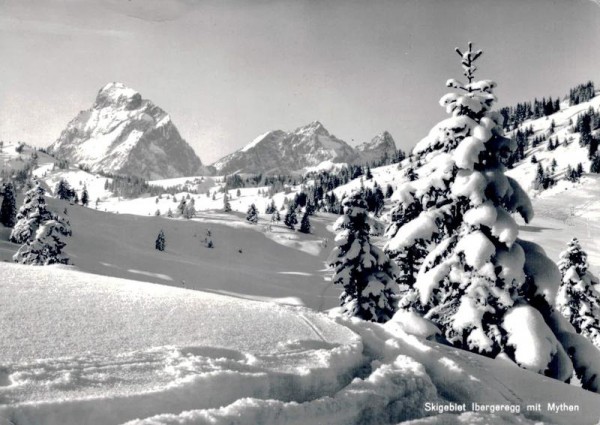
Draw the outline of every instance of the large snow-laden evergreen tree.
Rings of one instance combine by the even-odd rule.
[[[31,189],[27,191],[22,205],[17,214],[17,221],[9,237],[10,241],[16,243],[25,243],[33,238],[41,224],[46,221],[54,220],[62,224],[64,228],[68,228],[68,224],[65,220],[49,211],[46,205],[44,188],[36,181]]]
[[[563,380],[569,380],[573,369],[566,352],[549,325],[560,275],[556,266],[537,245],[518,240],[518,227],[511,214],[518,212],[527,223],[534,216],[530,200],[517,182],[506,175],[503,163],[516,148],[515,143],[502,135],[502,116],[490,110],[496,98],[492,91],[496,83],[488,80],[476,81],[474,75],[476,69],[475,62],[482,54],[481,50],[473,51],[471,43],[465,53],[457,49],[467,80],[466,84],[454,79],[448,80],[447,86],[457,90],[442,97],[440,103],[451,116],[437,124],[413,151],[417,163],[423,164],[414,177],[399,187],[393,197],[398,200],[395,221],[387,232],[391,237],[385,248],[386,252],[398,261],[406,284],[400,307],[415,310],[438,325],[449,343],[487,356],[508,358],[524,368]],[[416,274],[414,265],[423,262]]]
[[[558,265],[562,276],[562,280],[556,300],[556,307],[564,317],[568,320],[578,333],[592,341],[595,346],[600,348],[600,293],[593,287],[598,283],[588,271],[587,255],[575,237],[569,243],[567,249],[561,253]]]
[[[33,187],[26,193],[24,201],[17,215],[17,221],[9,237],[12,242],[21,243],[22,245],[13,257],[14,261],[26,264],[46,265],[55,263],[68,264],[68,258],[62,253],[65,243],[61,240],[61,236],[68,236],[72,234],[69,223],[60,216],[49,211],[46,206],[45,197],[45,191],[36,180]]]
[[[361,193],[357,192],[343,201],[344,214],[335,222],[335,229],[338,233],[335,240],[336,245],[332,251],[328,261],[330,266],[334,268],[333,282],[342,286],[344,289],[340,297],[342,307],[345,314],[371,321],[384,322],[392,317],[396,309],[396,298],[397,287],[395,280],[399,271],[396,265],[382,250],[371,243],[369,233],[372,220],[368,215],[367,206]]]
[[[12,260],[24,264],[39,265],[62,264],[69,264],[69,259],[62,251],[66,245],[60,237],[70,235],[71,231],[68,225],[63,221],[49,220],[43,222],[37,229],[34,239],[24,243],[14,255]]]

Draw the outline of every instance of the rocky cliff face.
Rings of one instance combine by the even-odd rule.
[[[359,156],[362,163],[369,164],[376,164],[386,160],[390,160],[396,156],[397,150],[395,142],[390,133],[386,131],[374,137],[371,141],[360,144],[355,148]]]
[[[204,172],[201,161],[190,146],[183,140],[168,114],[149,100],[145,99],[136,91],[120,83],[109,83],[99,91],[93,107],[78,114],[49,148],[50,152],[75,164],[82,164],[94,171],[101,171],[125,175],[134,175],[150,179],[160,179],[194,175]]]

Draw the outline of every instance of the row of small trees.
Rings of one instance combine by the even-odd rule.
[[[55,193],[58,199],[65,200],[75,203],[80,203],[84,206],[88,206],[90,198],[87,188],[84,184],[81,194],[81,200],[76,192],[65,179],[60,179],[56,186]]]
[[[294,203],[290,203],[289,205],[283,221],[285,226],[293,230],[295,230],[298,223],[297,214],[298,206]],[[306,207],[302,216],[298,230],[303,233],[311,233],[312,228],[309,217],[311,213],[310,209]],[[259,215],[256,205],[253,202],[249,207],[246,214],[246,220],[252,224],[258,223]],[[279,211],[271,205],[267,209],[268,213],[270,210],[272,215],[271,222],[278,222],[281,220]]]

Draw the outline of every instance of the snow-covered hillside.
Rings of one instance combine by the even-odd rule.
[[[34,169],[43,166],[48,167],[51,169],[56,160],[42,151],[39,151],[23,143],[8,141],[4,141],[0,149],[0,173],[6,176],[10,176],[27,168]]]
[[[183,140],[168,114],[149,100],[143,99],[138,92],[120,83],[109,83],[100,90],[92,108],[81,112],[71,121],[61,135],[49,148],[56,156],[67,160],[74,164],[82,164],[94,171],[102,171],[116,174],[133,175],[156,179],[192,175],[197,173],[202,164],[192,148]]]
[[[313,219],[313,234],[306,236],[285,228],[282,224],[270,224],[270,218],[260,218],[257,225],[248,224],[241,213],[200,212],[197,218],[190,220],[161,217],[143,217],[127,214],[112,214],[49,198],[49,208],[61,214],[67,209],[66,217],[74,230],[73,235],[67,239],[66,253],[79,270],[97,274],[159,283],[171,286],[205,290],[257,299],[273,299],[283,303],[302,304],[318,310],[337,306],[337,291],[328,280],[324,263],[329,251],[325,241],[333,236],[325,227],[334,220],[327,215]],[[18,246],[7,241],[8,237],[2,237],[0,243],[0,259],[10,261]],[[154,242],[161,228],[166,236],[166,250],[162,253],[154,249]],[[215,247],[207,249],[205,241],[209,230]]]
[[[568,167],[575,168],[581,162],[584,172],[588,172],[590,168],[590,160],[588,156],[588,147],[580,145],[581,134],[574,129],[577,118],[591,109],[596,112],[600,112],[600,92],[589,101],[570,106],[567,102],[562,102],[560,111],[545,117],[527,120],[509,133],[514,137],[518,131],[525,132],[530,128],[533,132],[528,136],[529,146],[525,153],[525,158],[516,164],[507,174],[517,180],[532,195],[543,197],[553,196],[560,193],[588,185],[583,183],[575,183],[567,181],[565,174]],[[536,171],[540,163],[544,169],[551,168],[553,160],[557,163],[552,174],[558,183],[549,189],[543,191],[535,187]],[[547,142],[551,139],[557,143],[556,148],[550,149]],[[533,147],[531,142],[534,138],[539,138],[539,144]]]

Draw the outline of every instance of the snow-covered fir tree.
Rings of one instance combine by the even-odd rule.
[[[185,203],[183,211],[183,217],[187,219],[190,219],[194,217],[196,213],[194,199],[191,199],[191,200]]]
[[[47,221],[54,220],[60,223],[66,228],[68,228],[68,224],[65,220],[47,209],[45,198],[45,191],[41,185],[36,181],[31,189],[26,192],[23,203],[18,212],[16,217],[17,221],[9,237],[10,242],[22,244],[32,239],[43,222]]]
[[[62,251],[66,244],[61,238],[63,236],[69,236],[71,233],[69,226],[65,221],[59,221],[53,219],[42,222],[37,229],[33,240],[26,241],[13,256],[13,260],[22,264],[39,265],[62,264],[69,264],[69,259]]]
[[[273,214],[277,209],[276,205],[274,200],[271,200],[271,201],[267,206],[265,210],[265,214]]]
[[[300,232],[305,233],[307,234],[311,232],[311,226],[309,218],[309,215],[308,211],[305,211],[302,217],[299,229]]]
[[[279,222],[281,221],[281,217],[279,212],[276,208],[275,210],[272,214],[271,219],[272,222]]]
[[[2,202],[0,206],[0,222],[3,226],[11,228],[15,225],[16,221],[16,197],[15,190],[13,184],[9,182],[3,186],[2,193]]]
[[[562,279],[556,300],[556,307],[564,317],[568,320],[578,333],[592,341],[596,347],[600,348],[600,293],[593,287],[598,283],[588,271],[587,255],[576,238],[572,238],[565,251],[561,252],[558,264]]]
[[[223,197],[223,211],[226,212],[231,212],[231,205],[227,193],[225,193]]]
[[[160,251],[164,251],[166,247],[166,240],[165,235],[163,230],[161,229],[159,232],[155,241],[155,249]]]
[[[60,179],[58,183],[57,184],[55,191],[56,195],[59,199],[66,200],[71,200],[74,198],[75,192],[71,187],[68,182],[64,179]]]
[[[247,211],[246,218],[247,221],[255,225],[258,221],[258,211],[254,203],[252,203],[249,207]]]
[[[289,228],[293,230],[294,230],[297,223],[296,206],[294,203],[289,203],[287,211],[284,217],[284,225]]]
[[[177,212],[179,216],[184,216],[187,203],[184,197],[182,197],[177,207]]]
[[[392,317],[396,309],[396,298],[397,286],[395,280],[399,271],[395,263],[379,248],[371,243],[369,234],[372,220],[368,215],[366,203],[361,193],[356,192],[343,201],[343,215],[336,221],[334,229],[338,232],[335,241],[335,245],[328,260],[330,266],[334,268],[333,283],[343,286],[343,291],[340,297],[341,305],[345,314],[366,320],[380,322],[385,322]]]
[[[518,239],[518,227],[511,214],[519,213],[527,223],[533,216],[531,202],[517,181],[505,175],[504,163],[516,148],[516,143],[503,136],[501,115],[491,110],[496,97],[493,93],[495,83],[489,80],[475,81],[475,62],[482,54],[481,50],[473,51],[471,43],[464,54],[458,49],[467,83],[449,79],[446,86],[457,90],[442,97],[440,103],[451,116],[437,124],[415,147],[413,154],[420,166],[419,171],[398,188],[393,198],[397,200],[395,223],[388,230],[389,239],[385,251],[398,261],[407,286],[415,274],[409,263],[422,263],[411,286],[404,289],[400,306],[407,309],[414,309],[436,324],[450,344],[489,356],[508,358],[524,368],[563,380],[569,380],[573,368],[566,351],[556,337],[564,331],[558,324],[548,325],[554,312],[553,307],[560,276],[557,268],[539,246]]]

